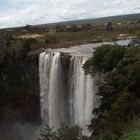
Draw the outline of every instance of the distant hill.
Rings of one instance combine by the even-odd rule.
[[[140,19],[140,13],[138,13],[136,14],[121,15],[116,16],[104,17],[98,18],[88,19],[76,20],[63,22],[51,23],[47,24],[35,25],[38,26],[42,26],[42,27],[46,26],[50,26],[63,25],[79,24],[95,23],[110,22],[108,21],[112,22],[115,21],[113,22],[118,21],[132,20],[136,20]]]
[[[50,23],[43,24],[33,25],[30,26],[34,27],[44,28],[47,27],[54,27],[58,25],[63,25],[65,26],[75,24],[81,24],[79,25],[85,24],[89,24],[87,23],[92,24],[97,24],[109,22],[114,22],[129,21],[136,20],[140,20],[140,13],[138,13],[134,14],[120,15],[116,16],[104,17],[97,18],[87,19],[78,20],[66,21],[62,22]],[[26,27],[24,26],[20,26],[18,27],[4,28],[7,29],[18,29],[16,28],[21,29],[22,27]]]

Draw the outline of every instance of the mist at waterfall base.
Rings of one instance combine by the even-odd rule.
[[[41,125],[37,123],[26,123],[9,121],[5,121],[1,123],[0,126],[0,139],[3,140],[37,140],[38,136],[39,138],[40,132]]]
[[[60,127],[61,123],[67,124],[71,126],[76,125],[80,126],[84,135],[90,135],[87,127],[93,117],[92,112],[95,107],[99,106],[100,102],[99,99],[101,98],[96,95],[97,86],[96,83],[99,79],[100,76],[96,75],[95,78],[85,74],[83,70],[83,65],[92,53],[94,48],[101,45],[103,43],[97,43],[95,44],[90,44],[73,47],[72,48],[51,50],[50,52],[44,52],[40,54],[39,64],[40,80],[40,89],[41,115],[43,124],[48,124],[52,127],[56,128],[56,129]],[[122,41],[116,42],[121,45],[126,45],[130,41],[126,40],[127,41]],[[64,57],[63,54],[67,54]],[[107,42],[103,44],[108,44]]]

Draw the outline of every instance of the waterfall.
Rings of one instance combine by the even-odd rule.
[[[40,86],[41,108],[41,116],[44,123],[48,123],[51,126],[55,126],[53,127],[58,128],[62,122],[71,125],[78,125],[82,128],[84,133],[88,132],[87,131],[87,126],[92,118],[92,111],[94,107],[95,102],[95,98],[96,84],[95,85],[96,77],[92,78],[88,75],[85,75],[85,74],[82,68],[83,64],[86,62],[87,58],[82,56],[71,56],[69,59],[67,67],[66,67],[64,62],[62,65],[62,59],[66,59],[65,58],[61,58],[61,53],[59,52],[49,52],[47,53],[45,52],[40,54],[39,62],[40,82]]]

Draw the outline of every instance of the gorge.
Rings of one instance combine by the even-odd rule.
[[[44,124],[47,123],[51,126],[56,127],[54,128],[59,128],[61,123],[64,123],[70,125],[76,125],[80,126],[83,130],[83,134],[89,134],[87,127],[92,117],[92,110],[99,105],[100,101],[98,100],[101,98],[96,95],[97,86],[96,84],[99,79],[100,81],[99,74],[91,78],[89,75],[85,75],[83,69],[83,65],[92,53],[94,49],[103,43],[96,43],[94,44],[90,44],[72,47],[70,48],[63,48],[59,49],[49,50],[40,54],[39,63],[40,85],[41,118],[42,118]],[[121,45],[128,44],[129,40],[125,41],[118,41],[117,43]],[[103,44],[111,44],[107,42]]]
[[[31,99],[25,96],[18,97],[16,96],[18,102],[16,105],[22,113],[17,112],[18,116],[20,113],[21,115],[17,117],[13,112],[7,110],[8,113],[13,117],[12,122],[6,121],[10,119],[5,118],[2,123],[0,127],[0,136],[5,140],[35,140],[39,137],[40,133],[41,124],[36,121],[40,121],[40,113],[43,124],[47,123],[56,128],[58,128],[61,123],[65,123],[69,125],[79,125],[83,130],[83,134],[89,134],[87,127],[92,117],[92,111],[99,103],[99,98],[95,95],[97,87],[96,85],[96,81],[101,79],[99,75],[92,78],[88,75],[85,75],[82,66],[86,61],[92,54],[95,48],[103,44],[115,44],[107,41],[106,43],[98,43],[86,44],[78,46],[67,48],[62,48],[56,49],[44,50],[40,55],[36,56],[36,60],[31,57],[31,59],[24,60],[24,62],[16,63],[14,68],[17,69],[19,66],[19,73],[17,73],[17,83],[22,85],[22,83],[27,84],[28,82],[28,88],[25,85],[25,89],[29,88],[27,95],[31,95]],[[129,43],[129,39],[124,41],[118,41],[117,43],[121,45],[126,45]],[[28,102],[25,102],[23,97],[26,97]],[[24,90],[20,90],[19,93],[24,93]],[[33,97],[34,93],[36,93],[35,100]],[[40,84],[38,79],[40,78]],[[40,105],[38,104],[40,99]],[[40,91],[38,90],[40,86]]]

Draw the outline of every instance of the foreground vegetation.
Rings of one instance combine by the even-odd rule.
[[[136,118],[138,119],[136,119],[131,123],[129,124],[122,137],[121,136],[121,140],[139,140],[140,138],[140,119]]]
[[[139,88],[140,80],[140,47],[139,45],[135,46],[128,46],[130,47],[115,45],[116,46],[108,45],[104,45],[98,48],[97,48],[93,55],[84,65],[84,69],[86,74],[90,74],[93,76],[97,73],[101,73],[105,76],[102,76],[102,81],[101,79],[98,83],[99,87],[97,93],[101,98],[101,103],[99,107],[93,110],[93,114],[97,116],[97,117],[92,119],[91,123],[89,126],[90,130],[92,130],[92,134],[95,135],[100,136],[106,134],[110,136],[113,135],[117,138],[116,139],[123,135],[123,133],[127,127],[127,125],[137,117],[139,117],[140,113],[140,86]]]
[[[42,130],[39,138],[37,139],[40,140],[139,140],[140,138],[140,119],[138,118],[132,121],[127,124],[124,131],[123,131],[121,136],[119,138],[118,136],[107,131],[103,134],[98,136],[93,135],[91,136],[84,136],[82,133],[82,129],[80,127],[76,126],[69,126],[62,124],[59,129],[56,130],[48,126],[49,125],[44,126]]]

